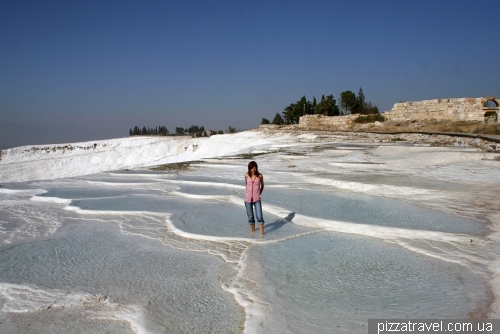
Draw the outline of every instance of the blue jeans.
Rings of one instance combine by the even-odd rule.
[[[254,214],[253,209],[253,205],[255,208],[255,212],[257,219],[259,225],[264,224],[261,201],[259,199],[259,201],[251,203],[247,202],[245,202],[246,212],[247,210],[248,220],[249,224],[255,224]]]

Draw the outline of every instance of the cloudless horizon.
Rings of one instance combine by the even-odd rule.
[[[494,14],[500,11],[500,1],[357,1],[347,2],[325,1],[210,1],[99,1],[4,1],[0,2],[0,149],[16,146],[127,137],[129,129],[135,127],[165,125],[171,133],[176,127],[203,126],[207,129],[226,130],[230,125],[240,129],[256,128],[264,117],[271,120],[287,106],[305,95],[308,100],[331,94],[337,99],[342,91],[349,90],[357,93],[361,86],[367,100],[378,106],[380,111],[390,110],[395,102],[443,98],[500,96],[499,27]]]

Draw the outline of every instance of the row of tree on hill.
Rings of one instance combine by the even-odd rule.
[[[275,124],[279,125],[286,124],[297,124],[300,116],[314,114],[320,114],[328,116],[340,116],[350,114],[362,114],[366,115],[379,113],[378,107],[372,104],[370,101],[366,102],[362,88],[360,88],[357,96],[351,91],[345,91],[340,94],[339,105],[333,95],[323,96],[318,104],[314,96],[312,102],[308,101],[305,96],[295,103],[291,104],[285,108],[281,115],[277,112],[272,122],[265,118],[263,118],[261,124]]]
[[[129,135],[132,136],[144,135],[151,136],[164,136],[187,135],[193,135],[205,131],[204,126],[193,125],[189,128],[177,127],[175,129],[175,133],[170,133],[165,125],[161,125],[153,128],[143,126],[142,129],[138,126],[136,126],[132,129],[129,130]],[[229,126],[226,132],[229,133],[233,133],[237,132],[236,127]],[[222,134],[224,133],[221,129],[215,132],[218,134]]]
[[[129,130],[129,135],[131,136],[144,135],[155,135],[164,136],[169,135],[169,131],[166,127],[162,125],[155,128],[151,128],[147,127],[146,129],[145,125],[142,129],[140,127],[136,126],[132,129]]]

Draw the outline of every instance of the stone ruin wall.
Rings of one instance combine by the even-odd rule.
[[[483,98],[461,98],[439,99],[410,102],[402,102],[394,104],[392,109],[381,114],[390,122],[429,121],[476,121],[480,122],[491,121],[497,121],[499,110],[500,100],[494,97]],[[300,117],[298,127],[305,129],[323,129],[348,128],[359,115],[334,116],[308,115]],[[484,103],[490,99],[496,104],[495,108],[484,107]],[[485,112],[495,112],[497,116],[488,120],[485,116]]]
[[[353,123],[354,119],[356,119],[359,115],[332,116],[315,115],[306,115],[299,118],[299,127],[305,129],[310,128],[319,129],[323,129],[327,130],[331,128],[340,128],[347,127]]]
[[[500,104],[500,100],[494,97],[481,98],[459,98],[441,99],[427,100],[412,102],[404,102],[396,103],[391,111],[387,111],[382,115],[389,121],[394,122],[417,121],[472,121],[485,122],[485,113],[491,111],[498,113],[498,107]],[[489,100],[493,100],[496,104],[496,108],[492,108],[484,107],[484,103]]]

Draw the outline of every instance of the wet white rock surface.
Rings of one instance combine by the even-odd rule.
[[[367,318],[411,312],[426,317],[465,318],[469,316],[499,317],[499,273],[498,194],[500,190],[500,162],[497,155],[471,146],[429,146],[421,142],[372,142],[372,138],[332,135],[249,132],[174,142],[143,138],[132,143],[127,139],[79,151],[79,158],[61,157],[78,150],[46,153],[43,159],[22,149],[9,151],[0,163],[0,174],[7,180],[24,182],[6,183],[0,190],[0,331],[21,330],[28,333],[63,333],[69,329],[78,331],[155,333],[159,332],[230,333],[241,331],[246,333],[303,332],[346,332],[365,333]],[[243,204],[243,177],[249,160],[256,160],[267,184],[262,197],[267,234],[250,233]],[[195,160],[186,170],[153,171],[143,165]],[[120,155],[134,156],[134,163],[124,163]],[[98,153],[100,163],[93,163]]]

